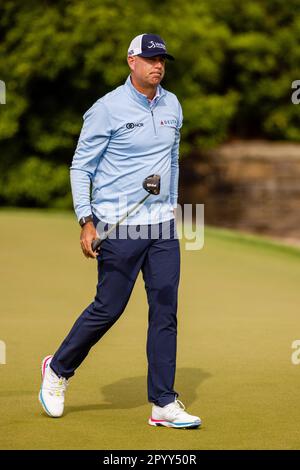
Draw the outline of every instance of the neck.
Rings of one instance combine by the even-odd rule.
[[[141,93],[142,93],[147,96],[148,99],[152,100],[156,94],[157,88],[156,86],[144,86],[137,82],[135,78],[132,75],[130,76],[132,85]]]

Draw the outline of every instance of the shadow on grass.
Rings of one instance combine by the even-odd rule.
[[[103,403],[91,404],[84,404],[77,406],[66,406],[65,414],[84,411],[94,410],[117,409],[130,409],[140,407],[148,403],[147,394],[147,378],[143,376],[120,379],[119,381],[106,385],[100,390],[103,397]],[[211,374],[205,372],[201,369],[197,368],[178,368],[176,374],[176,378],[175,389],[179,395],[178,399],[182,401],[187,408],[195,402],[200,396],[198,389],[203,381],[211,377]]]

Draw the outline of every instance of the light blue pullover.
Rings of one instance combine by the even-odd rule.
[[[82,217],[94,213],[100,220],[113,224],[147,194],[142,185],[144,179],[151,174],[158,174],[162,177],[160,195],[150,195],[144,204],[125,220],[124,224],[150,224],[166,221],[174,218],[173,209],[177,206],[178,188],[178,166],[180,131],[182,124],[182,109],[176,96],[159,85],[154,99],[150,102],[146,96],[138,91],[132,84],[130,75],[125,83],[101,98],[83,115],[84,121],[70,170],[72,191],[74,207],[78,220]],[[92,192],[89,191],[92,182]]]

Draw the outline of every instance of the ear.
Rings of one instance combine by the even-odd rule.
[[[127,59],[128,64],[131,71],[134,71],[135,69],[135,63],[136,61],[134,56],[132,57],[133,56],[128,56]]]

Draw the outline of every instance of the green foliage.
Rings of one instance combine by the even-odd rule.
[[[281,0],[211,0],[183,1],[123,0],[61,0],[57,2],[7,0],[0,5],[0,79],[7,83],[7,105],[0,105],[0,172],[8,178],[5,187],[0,188],[1,201],[7,203],[43,205],[54,204],[69,204],[69,200],[64,199],[68,170],[82,123],[82,115],[98,98],[124,82],[129,72],[126,60],[127,47],[134,36],[146,31],[161,34],[177,61],[168,63],[163,86],[177,94],[183,106],[184,116],[181,152],[183,156],[191,150],[215,146],[232,136],[280,139],[300,141],[300,122],[298,107],[291,104],[291,82],[300,78],[300,0],[285,2]],[[37,183],[47,175],[47,184]],[[17,175],[24,177],[24,183],[18,180]]]
[[[238,136],[248,137],[255,136],[272,139],[300,141],[300,113],[296,106],[291,103],[291,83],[300,77],[300,51],[298,46],[300,39],[300,0],[292,0],[285,2],[278,0],[246,0],[242,2],[235,0],[227,0],[217,5],[214,1],[216,20],[223,20],[231,31],[230,46],[228,52],[228,83],[238,93],[240,98],[231,127]]]
[[[0,187],[0,198],[7,201],[12,205],[39,207],[63,207],[67,208],[72,206],[71,202],[69,176],[69,172],[66,165],[61,165],[57,166],[50,162],[43,161],[36,157],[29,157],[22,163],[14,168],[12,167],[6,178],[2,175]]]

